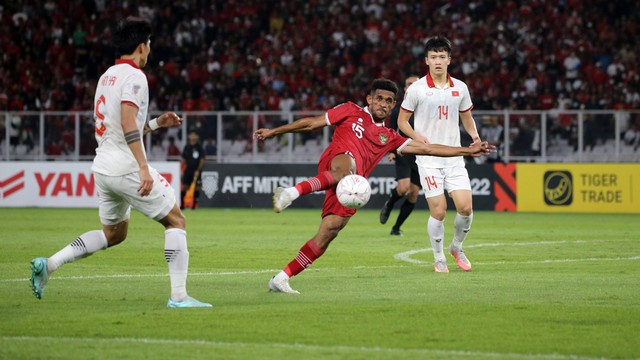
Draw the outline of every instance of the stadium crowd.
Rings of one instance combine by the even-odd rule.
[[[323,110],[349,98],[362,104],[361,93],[373,78],[382,76],[400,81],[408,74],[425,74],[423,43],[430,36],[441,33],[452,39],[455,45],[450,73],[468,84],[476,110],[517,109],[640,109],[640,36],[640,4],[633,0],[572,0],[538,1],[492,0],[411,2],[406,0],[303,0],[281,1],[260,0],[174,1],[160,0],[146,6],[135,1],[73,0],[46,1],[18,0],[0,4],[0,110],[91,110],[96,78],[114,61],[114,52],[107,40],[114,20],[130,15],[145,17],[153,23],[152,52],[146,71],[150,87],[150,110],[198,111],[233,110]],[[226,130],[243,135],[249,133],[244,122]]]

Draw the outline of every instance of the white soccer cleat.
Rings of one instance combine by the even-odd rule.
[[[290,195],[286,192],[284,188],[280,187],[274,188],[273,201],[273,208],[274,212],[279,213],[291,205],[293,200],[292,200]]]
[[[274,276],[269,282],[268,286],[270,291],[274,292],[278,292],[294,294],[300,294],[300,292],[291,288],[289,284],[289,279],[285,278],[282,278]]]

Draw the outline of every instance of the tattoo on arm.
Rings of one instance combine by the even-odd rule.
[[[124,134],[125,135],[125,139],[128,145],[140,141],[140,135],[138,131],[136,130],[132,131],[131,131]]]

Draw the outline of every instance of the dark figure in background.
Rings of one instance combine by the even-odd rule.
[[[201,184],[201,172],[204,166],[206,154],[202,146],[199,142],[199,135],[195,130],[191,130],[188,135],[188,143],[184,148],[182,153],[181,166],[183,173],[181,181],[181,209],[184,209],[185,205],[185,196],[192,183],[195,181],[195,190],[193,196],[193,200],[190,207],[196,210]]]

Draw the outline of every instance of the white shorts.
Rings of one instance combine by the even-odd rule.
[[[418,165],[418,172],[419,170],[421,184],[426,198],[430,198],[444,194],[444,190],[451,192],[457,190],[471,190],[469,175],[465,167],[461,166],[446,168],[428,168]]]
[[[131,206],[146,216],[157,221],[167,216],[174,206],[176,202],[174,190],[166,179],[158,173],[156,169],[149,167],[150,173],[154,180],[152,189],[149,195],[143,197],[139,195],[138,190],[140,184],[139,171],[121,176],[109,176],[93,172],[99,198],[99,215],[104,225],[113,225],[129,219]]]

